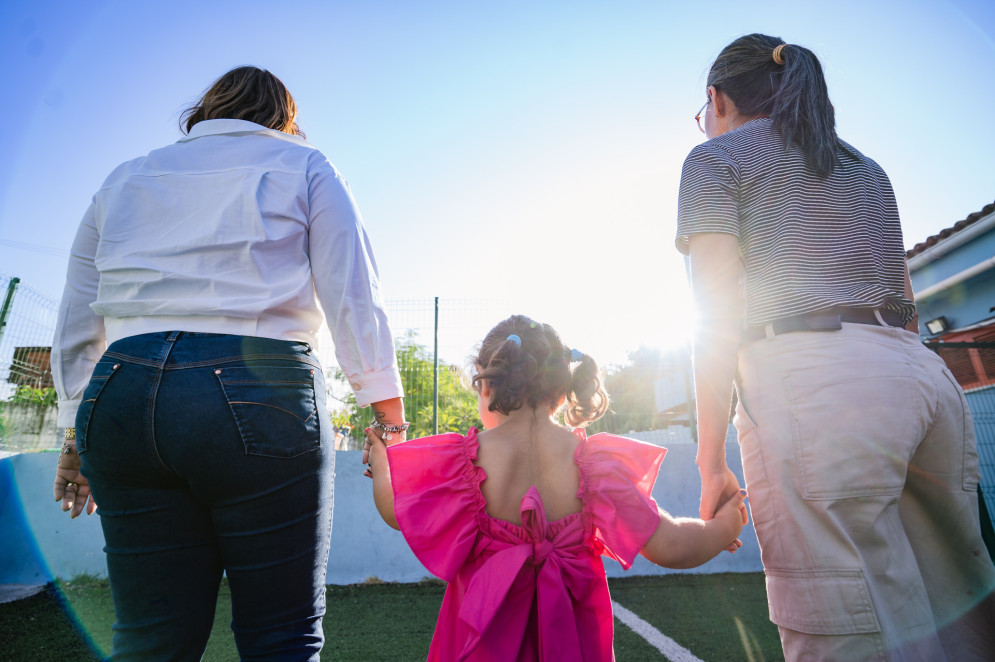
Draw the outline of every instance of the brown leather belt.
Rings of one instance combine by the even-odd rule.
[[[881,326],[873,308],[836,308],[795,316],[776,319],[769,323],[775,336],[779,334],[807,331],[817,331],[822,332],[840,330],[843,322]],[[748,343],[767,338],[767,324],[747,327],[742,334],[742,343]],[[903,326],[900,314],[889,309],[877,309],[887,326]]]

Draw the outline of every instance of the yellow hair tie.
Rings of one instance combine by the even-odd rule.
[[[786,44],[781,44],[774,48],[773,53],[773,58],[774,62],[778,65],[784,65],[784,61],[781,56],[781,53]]]

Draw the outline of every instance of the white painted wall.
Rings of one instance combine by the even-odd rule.
[[[52,498],[52,488],[56,453],[25,453],[0,460],[0,584],[41,584],[55,577],[67,579],[82,573],[106,576],[102,534],[97,515],[70,520]],[[355,584],[374,576],[385,581],[407,582],[418,581],[429,575],[405,545],[402,534],[386,526],[376,513],[371,494],[371,481],[363,476],[360,451],[338,451],[336,457],[336,475],[332,541],[327,580],[329,584]],[[661,507],[678,516],[696,516],[700,483],[694,461],[696,447],[691,444],[673,444],[664,460],[654,495]],[[742,532],[743,547],[734,556],[725,552],[700,568],[688,572],[756,572],[762,569],[756,538],[751,525]],[[615,561],[604,561],[609,576],[662,574],[676,572],[657,567],[641,557],[626,574]],[[727,442],[727,454],[734,471],[741,477],[738,445]]]

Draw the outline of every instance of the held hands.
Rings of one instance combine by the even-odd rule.
[[[364,445],[362,462],[366,467],[364,470],[363,475],[369,478],[373,479],[371,457],[373,450],[374,444],[381,445],[385,447],[385,443],[381,437],[371,428],[368,427],[364,429],[366,439]]]
[[[740,492],[740,486],[735,475],[727,466],[723,465],[721,469],[716,471],[707,470],[703,467],[699,468],[702,482],[699,517],[706,521],[713,518],[721,506],[734,497]],[[740,501],[739,508],[743,526],[748,522],[748,516],[745,504]]]
[[[363,464],[367,466],[362,475],[373,478],[372,456],[381,454],[373,447],[381,447],[385,450],[389,440],[390,445],[402,442],[406,440],[406,433],[407,423],[400,426],[387,426],[395,428],[403,427],[404,429],[397,429],[387,430],[377,429],[372,425],[364,430],[366,438],[363,451]]]
[[[748,513],[744,500],[746,494],[745,490],[741,490],[737,478],[725,464],[720,471],[707,471],[704,467],[700,468],[702,485],[699,515],[703,520],[709,520],[714,518],[735,518],[734,522],[730,519],[730,525],[735,527],[734,536],[738,536],[743,526],[748,523]],[[737,538],[725,549],[730,552],[734,552],[742,546],[742,542]]]
[[[725,548],[728,552],[733,553],[741,547],[742,543],[738,536],[745,524],[740,513],[741,509],[745,510],[744,500],[746,496],[746,490],[739,490],[733,497],[725,501],[716,512],[713,519],[716,522],[728,527],[734,540]]]
[[[97,510],[97,504],[91,494],[87,479],[80,472],[80,459],[77,453],[75,444],[65,443],[60,454],[53,489],[55,501],[62,501],[62,508],[64,512],[71,511],[70,518],[75,519],[85,510],[89,516]]]

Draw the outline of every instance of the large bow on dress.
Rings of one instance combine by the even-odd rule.
[[[497,539],[490,540],[485,553],[494,552],[477,571],[468,585],[460,611],[460,618],[471,630],[459,659],[465,660],[480,646],[489,659],[518,660],[520,646],[525,639],[534,604],[537,609],[539,660],[583,660],[574,605],[583,601],[595,576],[591,563],[591,549],[582,545],[579,516],[572,526],[563,527],[555,534],[551,533],[542,502],[536,488],[532,486],[523,498],[520,511],[522,540],[518,543]]]

